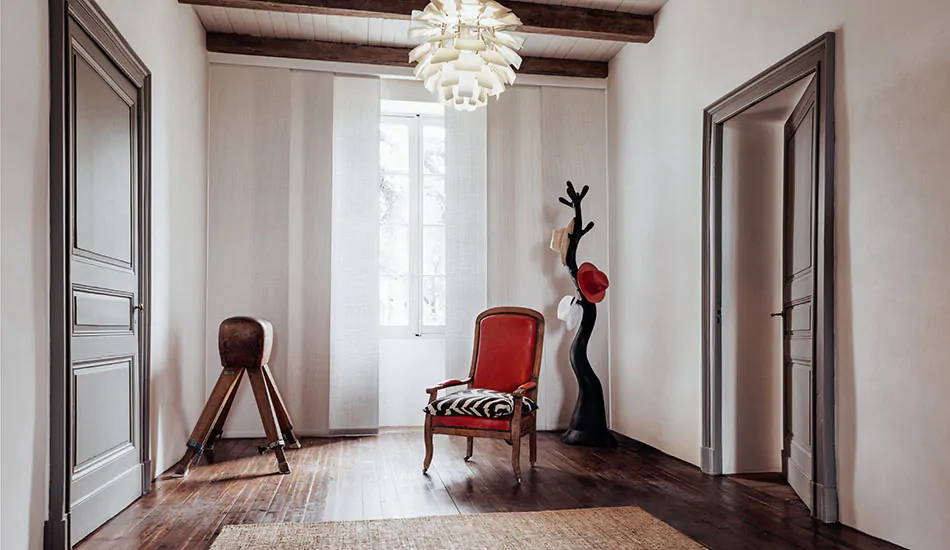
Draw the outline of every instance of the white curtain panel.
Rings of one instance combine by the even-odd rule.
[[[552,230],[567,224],[572,216],[572,210],[559,203],[567,180],[572,180],[578,188],[588,184],[592,188],[584,202],[585,221],[595,221],[597,228],[583,239],[577,261],[590,261],[609,274],[607,263],[606,128],[604,91],[549,87],[514,86],[488,105],[488,224],[488,301],[490,306],[519,305],[534,308],[544,315],[546,322],[544,354],[539,383],[539,429],[559,429],[567,427],[576,399],[576,382],[570,366],[569,351],[573,336],[556,317],[557,302],[564,295],[574,293],[570,275],[560,262],[559,255],[548,248]],[[588,356],[608,395],[607,330],[609,316],[605,302],[598,306],[598,319]]]
[[[468,375],[472,357],[473,336],[476,316],[487,307],[487,114],[484,108],[473,112],[462,112],[447,108],[445,115],[446,139],[446,284],[447,288],[446,307],[446,377],[462,379]]]
[[[371,433],[378,430],[379,327],[378,237],[379,233],[379,160],[380,84],[377,78],[335,76],[334,82],[333,123],[333,155],[330,339],[330,433]]]
[[[217,348],[217,326],[223,318],[236,315],[262,316],[272,322],[276,333],[271,365],[300,435],[371,432],[377,429],[378,351],[378,286],[377,277],[379,80],[337,77],[329,73],[213,64],[210,70],[211,89],[209,197],[209,238],[206,390],[208,394],[221,371]],[[249,388],[242,388],[227,424],[225,436],[260,437],[264,432]]]
[[[299,435],[326,435],[329,430],[330,353],[331,238],[333,112],[334,75],[328,73],[306,71],[291,71],[290,131],[288,229],[288,280],[287,385],[281,388]]]
[[[578,190],[587,185],[591,188],[583,203],[584,222],[595,221],[595,228],[582,239],[577,254],[577,263],[590,262],[610,276],[608,240],[608,221],[606,119],[606,93],[602,90],[554,87],[543,87],[541,96],[543,157],[542,166],[545,189],[543,216],[549,230],[544,242],[550,242],[550,229],[567,225],[574,212],[558,202],[558,197],[565,195],[565,182],[570,179]],[[551,288],[555,301],[546,303],[545,315],[548,322],[546,345],[548,376],[544,383],[545,395],[550,406],[545,419],[552,428],[567,427],[576,401],[577,385],[569,361],[569,348],[575,333],[566,331],[564,324],[556,318],[556,300],[575,291],[568,272],[561,264],[557,254],[548,250],[545,257],[546,272],[553,272],[554,280]],[[608,298],[597,305],[597,322],[589,342],[588,357],[603,387],[606,408],[609,412],[609,289]]]
[[[208,257],[206,394],[210,392],[221,371],[217,345],[217,327],[223,319],[238,315],[260,316],[271,320],[275,330],[274,348],[270,364],[278,384],[286,386],[288,335],[288,237],[287,212],[289,185],[287,154],[290,146],[291,100],[290,74],[289,70],[212,65],[210,69],[210,133],[208,223]],[[225,429],[225,436],[244,437],[264,436],[261,421],[248,385],[243,383]]]

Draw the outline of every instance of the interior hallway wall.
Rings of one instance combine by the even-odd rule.
[[[47,506],[47,465],[49,412],[48,337],[48,146],[49,104],[48,15],[46,2],[31,0],[0,0],[0,71],[3,77],[0,87],[0,156],[2,160],[0,179],[0,224],[0,294],[4,308],[0,312],[0,380],[0,421],[2,425],[0,441],[0,523],[0,548],[41,549],[43,527]]]
[[[946,283],[950,265],[950,154],[950,111],[945,104],[950,83],[950,4],[942,0],[857,0],[784,2],[780,0],[671,0],[659,14],[655,39],[648,45],[627,45],[611,63],[608,97],[612,280],[619,281],[607,295],[611,302],[613,422],[615,429],[698,465],[701,440],[701,309],[702,111],[706,106],[826,31],[836,31],[837,187],[836,263],[837,445],[840,519],[847,525],[911,548],[938,549],[950,538],[950,523],[943,517],[950,506],[950,406],[945,396],[950,383],[946,360],[950,352],[945,323],[950,304]]]
[[[48,213],[49,70],[47,2],[35,0],[1,0],[0,13],[2,28],[2,159],[2,288],[2,400],[2,535],[1,548],[41,549],[43,524],[46,515],[49,390],[48,357]],[[169,0],[130,3],[117,0],[100,0],[100,4],[151,70],[153,87],[153,209],[152,382],[152,458],[155,471],[165,470],[184,449],[184,442],[203,402],[204,295],[207,86],[204,33],[192,9]]]

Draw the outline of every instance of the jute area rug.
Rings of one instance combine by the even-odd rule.
[[[370,549],[456,549],[460,550],[505,549],[577,550],[582,549],[700,549],[704,547],[636,506],[554,511],[460,515],[362,521],[331,522],[311,524],[257,524],[225,526],[212,546],[212,550],[253,549],[337,549],[341,550]]]

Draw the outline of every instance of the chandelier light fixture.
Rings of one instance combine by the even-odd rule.
[[[441,102],[458,110],[471,111],[486,104],[489,96],[497,96],[516,80],[515,69],[520,68],[522,59],[517,52],[523,44],[523,39],[509,33],[522,24],[519,18],[507,8],[492,0],[432,0],[423,11],[413,10],[408,38],[424,41],[410,52],[409,61],[417,63],[414,73],[430,92],[437,93]]]

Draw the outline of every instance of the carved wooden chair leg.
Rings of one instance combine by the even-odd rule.
[[[215,385],[189,438],[186,451],[175,467],[173,475],[177,477],[183,477],[187,475],[193,462],[197,462],[203,453],[211,431],[225,403],[236,388],[237,384],[240,380],[241,369],[235,368],[224,368]]]
[[[511,423],[511,430],[510,434],[512,447],[512,464],[517,484],[521,485],[522,481],[520,463],[521,431],[521,415],[516,412],[513,416]]]
[[[274,406],[279,427],[282,434],[288,447],[294,449],[301,449],[301,444],[294,431],[290,417],[283,399],[277,387],[276,383],[268,365],[264,364],[262,369],[267,388]]]
[[[466,454],[464,460],[467,461],[471,459],[473,455],[473,447],[474,437],[467,437],[466,448]]]
[[[433,436],[432,419],[431,415],[426,415],[424,432],[425,448],[425,457],[423,467],[423,475],[427,472],[431,463],[433,455]]]
[[[290,474],[290,468],[283,451],[284,441],[278,427],[276,416],[264,376],[262,367],[247,367],[249,380],[251,384],[264,429],[267,442],[266,447],[259,447],[260,453],[274,451],[278,462],[278,468],[281,473]]]
[[[536,428],[532,428],[529,435],[529,452],[530,464],[532,468],[536,466],[535,465],[537,460],[537,435]]]
[[[229,394],[217,419],[205,445],[204,451],[209,461],[213,460],[213,452],[215,444],[219,440],[223,433],[223,429],[238,392],[237,389],[243,380],[245,373],[244,369],[239,369],[233,390]]]

